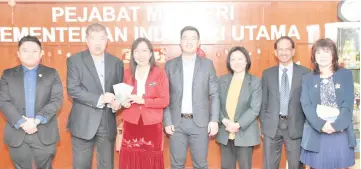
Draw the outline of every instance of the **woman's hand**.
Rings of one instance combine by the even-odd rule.
[[[130,95],[129,98],[130,103],[144,104],[144,102],[145,102],[143,98],[137,95]]]
[[[131,104],[129,101],[125,101],[127,102],[122,103],[122,107],[127,108],[128,108],[132,105]]]
[[[231,122],[231,125],[230,123],[227,127],[226,125],[226,130],[231,133],[235,133],[239,131],[240,125],[237,123]]]
[[[326,122],[322,129],[322,131],[328,134],[331,134],[335,132],[335,130],[332,126],[330,122]]]

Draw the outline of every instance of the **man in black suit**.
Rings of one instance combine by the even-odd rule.
[[[52,169],[52,162],[56,149],[56,143],[59,139],[59,135],[56,114],[60,110],[63,100],[63,88],[58,73],[55,69],[39,64],[42,57],[41,50],[41,43],[36,37],[30,36],[25,36],[18,42],[18,54],[21,64],[13,68],[4,70],[0,82],[0,109],[7,121],[5,129],[5,142],[9,147],[10,156],[16,169],[31,169],[33,160],[38,168],[47,169]]]
[[[94,145],[96,146],[97,156],[97,168],[102,169],[114,169],[114,146],[117,130],[115,113],[111,110],[118,108],[120,104],[115,101],[115,97],[113,93],[113,85],[123,82],[124,67],[123,63],[120,59],[105,52],[107,41],[107,34],[106,29],[103,25],[95,23],[89,26],[86,31],[86,37],[88,49],[72,56],[67,59],[67,90],[73,101],[71,112],[68,121],[68,127],[72,135],[73,169],[86,169],[91,168]]]

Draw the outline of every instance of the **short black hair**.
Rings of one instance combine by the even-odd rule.
[[[197,28],[196,28],[192,26],[187,26],[183,28],[180,33],[180,38],[182,38],[183,33],[186,31],[195,31],[197,34],[199,40],[200,38],[200,34]]]
[[[333,72],[336,72],[340,67],[338,61],[339,57],[338,56],[337,48],[335,42],[328,38],[324,38],[317,40],[312,47],[311,60],[314,67],[313,71],[314,71],[315,74],[321,74],[319,66],[316,61],[316,54],[317,50],[322,49],[328,49],[331,51],[332,55],[332,68]]]
[[[40,49],[42,48],[41,43],[37,37],[29,35],[22,37],[18,43],[18,48],[20,48],[23,43],[28,42],[33,42],[37,44],[39,44],[37,45],[41,48]]]
[[[274,44],[274,49],[277,49],[277,44],[282,40],[288,40],[291,44],[293,50],[295,48],[295,44],[292,38],[288,36],[283,36],[279,38],[278,38]]]
[[[230,60],[232,53],[237,52],[235,51],[239,51],[243,53],[246,59],[247,64],[246,67],[246,72],[248,72],[251,66],[251,60],[249,54],[249,53],[244,47],[240,46],[235,46],[237,47],[233,47],[228,53],[227,60],[227,67],[228,71],[232,73],[232,74],[234,73],[233,69],[232,69],[230,64]]]

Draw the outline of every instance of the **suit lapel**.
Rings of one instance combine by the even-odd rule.
[[[183,94],[183,69],[182,56],[181,56],[177,58],[179,59],[178,60],[176,66],[176,73],[177,71],[180,77],[180,84],[182,92]]]
[[[37,108],[39,107],[38,105],[40,97],[40,94],[42,90],[41,90],[43,86],[42,85],[43,80],[44,68],[43,66],[39,64],[37,71],[36,87],[35,104],[35,115],[37,114],[38,110]]]
[[[197,73],[201,65],[201,61],[199,57],[197,56],[196,56],[194,68],[193,77],[192,83],[194,84],[194,83],[196,79]]]
[[[238,98],[236,110],[235,115],[235,119],[238,119],[241,114],[240,110],[242,106],[243,100],[248,99],[249,99],[248,96],[250,96],[246,93],[249,93],[250,88],[249,86],[251,83],[250,75],[246,73],[243,80],[241,90]]]
[[[224,107],[223,105],[224,109],[222,112],[223,112],[225,117],[229,118],[228,113],[226,109],[226,106],[227,98],[229,90],[228,91],[231,82],[232,80],[233,75],[232,74],[228,74],[225,79],[224,81],[224,85],[222,85],[223,89],[221,90],[226,90],[226,91],[221,93],[223,94],[222,98],[224,99]]]
[[[21,101],[20,105],[21,105],[23,112],[20,113],[24,114],[25,112],[25,97],[24,80],[24,71],[22,66],[20,64],[20,67],[19,65],[17,69],[16,67],[15,73],[14,73],[17,84],[16,82],[14,85],[19,85],[16,87],[18,90],[18,94]]]
[[[297,65],[293,63],[293,68],[292,77],[291,81],[292,81],[291,85],[290,96],[290,100],[292,99],[292,95],[296,87],[296,83],[300,81],[299,78],[301,78],[299,75],[298,67]]]
[[[276,68],[275,66],[274,73],[272,73],[276,75],[276,78],[270,78],[274,80],[274,82],[273,82],[275,85],[275,90],[276,98],[278,99],[278,103],[280,101],[279,86],[279,66],[277,66]]]
[[[98,74],[96,70],[96,68],[93,60],[91,54],[90,56],[90,52],[88,50],[83,52],[82,51],[82,55],[83,61],[91,74],[93,77],[97,87],[99,90],[100,91],[104,92],[102,88]]]
[[[319,104],[321,103],[320,94],[320,85],[321,79],[319,74],[313,74],[313,80],[309,87],[310,87],[311,95],[314,95],[311,97],[315,99],[315,103]]]
[[[105,68],[104,73],[105,73],[104,78],[104,91],[105,89],[104,93],[105,92],[107,91],[110,80],[109,78],[111,77],[111,68],[114,66],[110,65],[113,63],[111,63],[111,59],[109,55],[110,54],[105,53],[104,58],[104,70]]]

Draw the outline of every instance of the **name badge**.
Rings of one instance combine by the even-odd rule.
[[[151,86],[156,86],[156,82],[152,82],[148,85]]]

